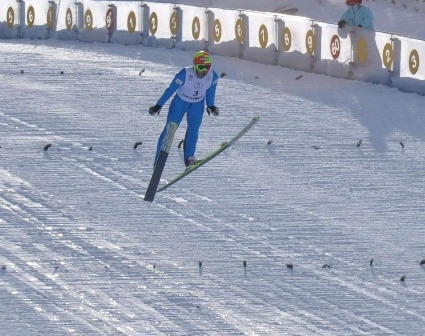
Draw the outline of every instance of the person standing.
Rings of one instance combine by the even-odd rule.
[[[164,143],[166,137],[168,126],[172,123],[179,126],[185,114],[187,121],[187,129],[184,141],[184,162],[187,168],[199,162],[195,155],[196,148],[200,127],[203,119],[204,107],[206,104],[206,112],[215,116],[219,115],[219,110],[215,105],[215,97],[217,84],[219,76],[212,68],[212,60],[210,55],[205,51],[199,51],[194,54],[192,66],[183,68],[178,72],[169,86],[154,106],[149,108],[149,114],[154,115],[159,114],[162,107],[171,96],[176,93],[169,107],[166,124],[158,140],[154,166],[155,166],[161,149]]]
[[[346,0],[346,4],[348,5],[348,9],[342,16],[338,23],[339,28],[344,28],[347,24],[348,26],[361,27],[367,29],[374,30],[373,23],[373,15],[371,10],[367,6],[362,4],[362,0]]]

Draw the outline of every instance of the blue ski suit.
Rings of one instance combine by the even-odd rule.
[[[203,78],[199,78],[192,67],[186,67],[176,74],[173,80],[158,101],[156,105],[163,106],[170,97],[177,91],[170,105],[167,117],[167,122],[159,138],[157,148],[155,159],[156,164],[167,130],[167,124],[174,122],[179,126],[186,112],[187,128],[184,144],[184,161],[195,154],[199,131],[202,121],[205,103],[207,107],[214,105],[216,89],[219,76],[212,68]]]
[[[345,21],[347,25],[356,27],[361,26],[364,28],[374,30],[373,23],[373,15],[371,10],[365,5],[360,4],[358,5],[351,5],[347,10],[342,16],[340,20]]]

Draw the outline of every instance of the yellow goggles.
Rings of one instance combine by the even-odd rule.
[[[202,71],[200,72],[207,71],[211,68],[211,64],[195,64],[194,67],[197,71]]]

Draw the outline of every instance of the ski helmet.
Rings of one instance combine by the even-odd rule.
[[[212,59],[211,61],[211,56],[205,51],[198,51],[193,57],[193,65],[194,71],[202,71],[209,70],[211,67]]]

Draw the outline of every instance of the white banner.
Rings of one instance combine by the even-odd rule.
[[[5,38],[12,39],[21,37],[21,28],[20,26],[21,22],[25,22],[24,15],[24,10],[20,11],[22,5],[15,0],[0,0],[0,37]]]
[[[313,59],[312,58],[315,52],[318,38],[312,26],[312,21],[307,19],[294,16],[284,15],[278,15],[277,17],[279,36],[278,35],[279,47],[279,54],[277,62],[280,65],[296,69],[307,71],[313,70],[311,68]]]
[[[316,21],[306,18],[288,15],[238,10],[230,10],[182,5],[170,3],[157,3],[141,1],[63,0],[0,0],[0,38],[10,39],[21,38],[46,38],[73,39],[89,42],[108,42],[126,44],[141,44],[149,46],[195,50],[205,49],[214,54],[237,57],[268,64],[275,64],[295,69],[325,74],[337,77],[356,79],[398,87],[403,90],[425,94],[425,67],[422,63],[425,58],[425,41],[413,39],[388,33],[371,31],[360,28],[346,28],[340,29],[334,24]]]
[[[245,12],[247,29],[246,30],[247,35],[246,42],[243,49],[243,58],[267,64],[272,64],[276,62],[276,52],[278,48],[278,36],[276,16],[272,14],[265,14],[254,12]]]
[[[144,3],[143,10],[143,43],[148,46],[165,47],[174,47],[175,43],[175,37],[177,33],[177,27],[179,26],[178,17],[174,4],[152,3]]]
[[[238,57],[241,56],[242,49],[242,45],[245,39],[246,33],[245,28],[240,11],[230,10],[226,10],[215,8],[209,8],[209,26],[208,47],[211,52],[217,54],[229,56],[234,56]]]
[[[56,4],[56,33],[55,37],[61,39],[70,39],[77,38],[79,25],[77,21],[78,16],[77,13],[77,9],[80,7],[72,0],[61,0],[60,5]],[[81,21],[81,27],[83,24]]]

